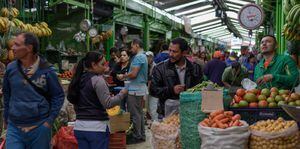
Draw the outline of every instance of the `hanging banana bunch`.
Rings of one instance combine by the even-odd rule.
[[[112,30],[107,30],[109,31],[103,32],[99,35],[97,35],[93,38],[92,39],[92,43],[95,44],[99,42],[101,42],[105,41],[112,36],[113,33]]]
[[[19,13],[19,10],[18,9],[13,7],[14,8],[7,8],[5,7],[1,9],[1,15],[2,17],[6,17],[9,18],[11,16],[14,18],[18,17]]]
[[[290,41],[299,40],[300,40],[300,4],[296,4],[298,5],[293,6],[289,12],[286,18],[286,22],[287,22],[283,27],[282,35],[286,37],[285,38]],[[297,2],[297,0],[294,0],[293,3]]]

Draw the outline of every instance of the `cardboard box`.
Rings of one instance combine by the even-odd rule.
[[[205,112],[203,113],[208,113],[212,112],[216,110],[224,109],[223,100],[223,90],[209,91],[211,90],[202,90],[202,100],[201,111]]]
[[[130,126],[130,114],[127,112],[126,112],[121,115],[114,116],[110,116],[110,125],[111,133],[113,133],[121,131],[126,131]]]

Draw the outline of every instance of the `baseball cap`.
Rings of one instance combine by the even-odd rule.
[[[153,52],[149,51],[148,50],[145,54],[147,55],[145,56],[154,56]]]

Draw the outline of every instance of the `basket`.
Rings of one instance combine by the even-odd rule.
[[[243,121],[244,119],[249,125],[253,124],[258,121],[262,120],[273,119],[277,119],[280,117],[284,118],[286,120],[294,120],[281,108],[230,108],[230,111],[233,111],[235,115],[236,114],[240,114]]]
[[[119,132],[111,134],[110,133],[109,149],[126,149],[126,133],[124,132]]]

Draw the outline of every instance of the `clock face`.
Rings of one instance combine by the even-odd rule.
[[[250,30],[254,29],[258,27],[262,24],[264,15],[263,11],[260,6],[253,4],[249,4],[245,6],[240,10],[238,18],[241,25],[243,27]]]
[[[98,32],[96,28],[91,28],[88,33],[90,33],[88,34],[92,37],[95,37],[98,33]]]
[[[82,21],[81,21],[80,25],[80,29],[83,31],[88,31],[91,26],[91,22],[89,20],[85,19]]]

